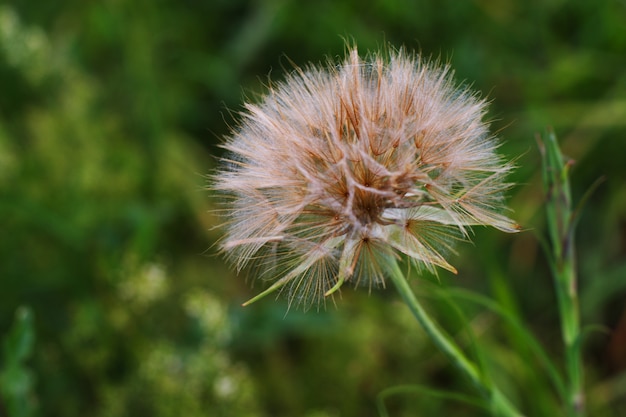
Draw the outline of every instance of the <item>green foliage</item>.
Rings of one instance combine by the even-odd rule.
[[[0,397],[6,405],[6,411],[9,417],[26,417],[34,415],[36,404],[34,391],[35,385],[35,377],[25,362],[32,356],[35,339],[32,310],[21,306],[17,311],[14,323],[8,334],[3,339],[3,352],[0,370]]]
[[[214,255],[216,201],[201,190],[219,152],[217,144],[234,120],[243,96],[263,92],[267,74],[277,81],[293,66],[342,54],[346,37],[364,49],[403,45],[451,63],[458,80],[466,80],[491,100],[492,129],[506,140],[501,152],[519,157],[510,202],[513,217],[524,227],[545,235],[540,160],[532,136],[551,123],[559,136],[564,154],[575,160],[570,181],[574,202],[601,176],[608,178],[585,204],[577,228],[581,323],[606,326],[610,334],[588,333],[583,348],[589,415],[625,415],[626,326],[625,171],[626,35],[626,3],[618,0],[521,2],[380,0],[364,5],[362,1],[226,0],[195,2],[117,0],[94,2],[64,0],[52,2],[2,2],[0,13],[0,336],[30,327],[14,315],[23,304],[31,307],[37,342],[23,352],[21,377],[6,377],[6,350],[2,359],[3,385],[26,388],[30,416],[165,416],[169,415],[244,416],[375,416],[377,394],[390,386],[412,384],[467,394],[469,388],[425,339],[391,291],[343,291],[327,312],[289,312],[269,297],[242,310],[240,304],[262,288],[250,289]],[[458,276],[422,277],[414,284],[424,296],[436,294],[431,288],[463,287],[491,296],[514,319],[528,324],[551,358],[562,356],[557,310],[549,267],[533,232],[512,236],[476,229],[475,246],[459,246]],[[490,352],[484,363],[504,392],[529,415],[547,415],[559,407],[544,394],[552,386],[535,371],[541,364],[521,334],[490,310],[471,303],[463,306],[465,322],[436,295],[427,305],[445,329],[469,351],[468,327],[481,351]],[[384,401],[390,416],[483,414],[479,409],[422,395],[393,395]],[[0,414],[9,413],[10,402],[3,387]]]

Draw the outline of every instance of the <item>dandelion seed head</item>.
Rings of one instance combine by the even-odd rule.
[[[501,213],[504,207],[502,194],[509,186],[504,177],[513,168],[496,153],[498,142],[489,132],[485,122],[486,102],[468,90],[454,86],[449,69],[423,60],[402,50],[360,58],[356,48],[350,48],[343,63],[295,69],[282,83],[272,85],[260,104],[246,104],[240,122],[224,145],[227,152],[220,170],[214,175],[212,187],[224,196],[225,235],[221,246],[238,271],[249,266],[261,278],[271,280],[293,302],[307,306],[325,301],[324,294],[344,282],[371,286],[383,285],[388,262],[404,255],[420,267],[435,271],[436,267],[456,271],[445,259],[456,239],[466,237],[468,225],[488,225],[508,232],[517,231],[517,225]]]

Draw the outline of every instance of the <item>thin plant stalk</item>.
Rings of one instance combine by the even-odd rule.
[[[575,212],[572,208],[571,190],[568,176],[571,163],[565,162],[560,150],[554,132],[549,132],[545,140],[538,139],[539,147],[542,154],[543,166],[543,180],[547,195],[546,213],[551,250],[551,266],[554,279],[565,351],[564,355],[567,373],[567,401],[568,415],[572,417],[581,417],[585,415],[580,320],[577,285],[574,238],[575,220]]]
[[[423,308],[411,289],[398,264],[390,261],[390,278],[405,303],[431,340],[453,363],[487,398],[495,416],[504,417],[523,416],[500,390],[485,380],[476,364],[467,357],[449,336],[444,333]]]

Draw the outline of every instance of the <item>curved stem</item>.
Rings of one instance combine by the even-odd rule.
[[[489,399],[494,415],[504,417],[523,416],[497,388],[492,385],[487,383],[481,375],[477,366],[470,360],[466,356],[458,347],[452,339],[444,333],[423,308],[415,296],[396,261],[392,261],[390,267],[390,277],[398,292],[415,317],[432,341],[477,388]]]

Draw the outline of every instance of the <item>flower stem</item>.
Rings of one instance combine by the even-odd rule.
[[[551,245],[551,263],[559,309],[563,340],[565,348],[565,359],[568,376],[567,397],[568,416],[575,417],[581,417],[585,415],[583,384],[582,357],[580,330],[580,318],[578,302],[574,239],[575,213],[572,209],[572,202],[569,178],[569,170],[571,163],[565,163],[554,132],[549,132],[545,140],[537,139],[542,156],[543,166],[543,180],[547,195],[547,202],[546,206],[548,229]]]
[[[476,387],[489,399],[494,416],[506,417],[523,416],[496,387],[490,384],[482,377],[476,364],[469,360],[450,337],[444,333],[423,308],[412,291],[404,275],[397,262],[393,261],[390,266],[390,277],[398,292],[424,330],[433,342]]]
[[[570,417],[581,417],[585,415],[584,410],[583,378],[582,365],[582,353],[580,339],[580,324],[577,292],[576,287],[576,277],[573,259],[573,254],[567,254],[561,263],[557,261],[555,274],[556,280],[557,295],[562,327],[562,335],[565,347],[565,358],[568,375],[568,395],[567,402]]]

